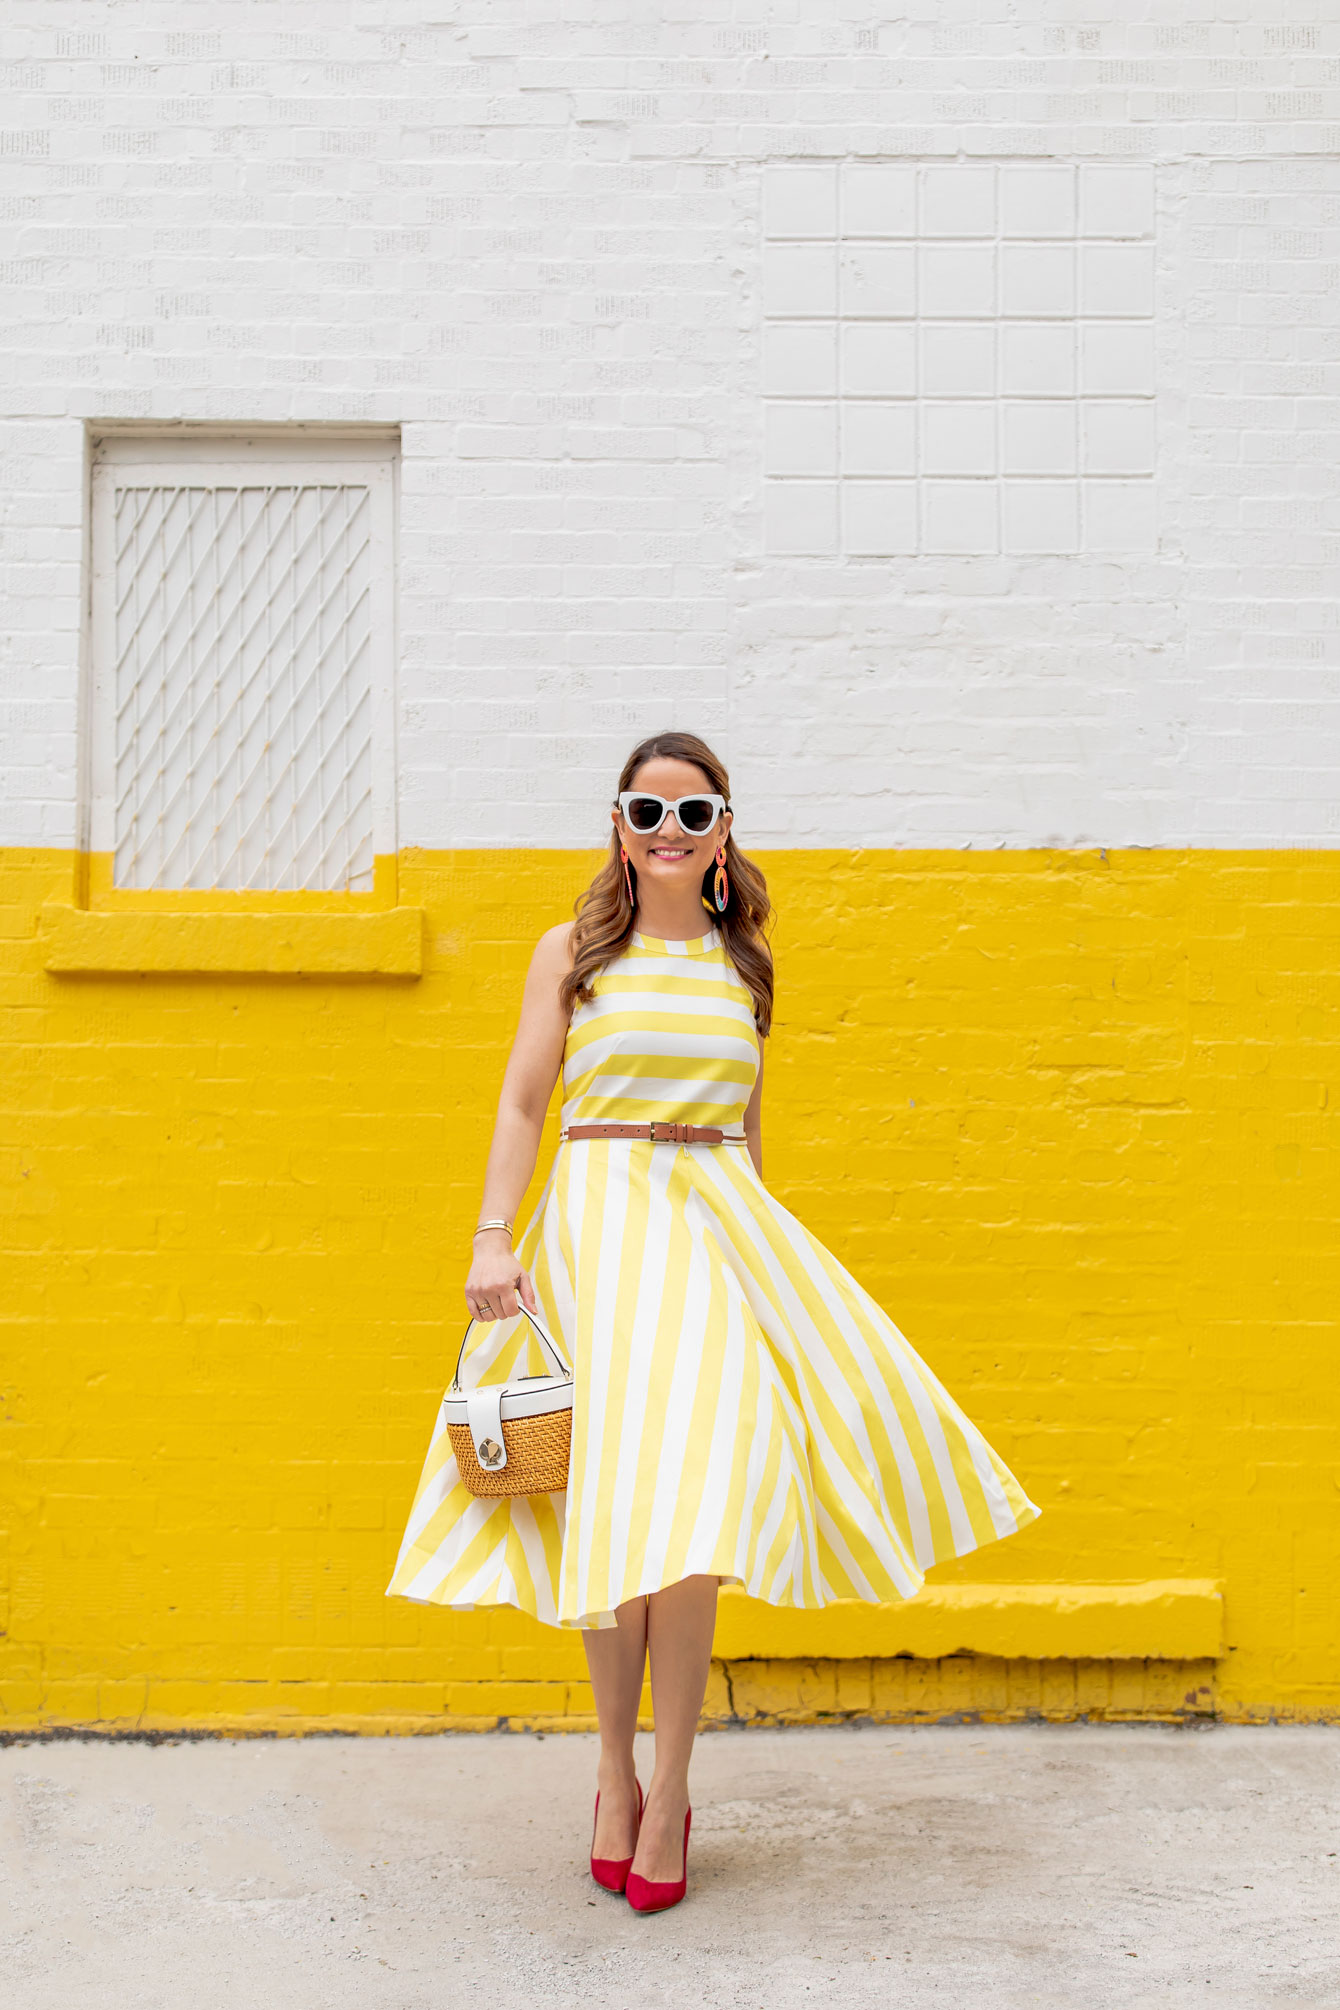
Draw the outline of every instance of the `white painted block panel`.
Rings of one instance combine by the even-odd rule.
[[[849,481],[842,485],[843,549],[847,554],[859,557],[910,554],[918,550],[917,487],[914,481]]]
[[[1050,324],[1025,322],[1000,328],[1000,389],[1005,396],[1072,396],[1077,383],[1076,329],[1071,322]]]
[[[773,481],[766,484],[766,541],[769,554],[831,556],[838,550],[838,489],[835,483],[813,481],[779,482]]]
[[[906,318],[917,312],[916,260],[913,248],[893,245],[846,246],[841,257],[841,312],[847,318]]]
[[[765,312],[776,317],[831,317],[837,309],[836,263],[835,248],[830,244],[769,244],[765,250],[763,295]]]
[[[917,408],[911,400],[901,402],[862,400],[842,403],[842,469],[849,476],[888,476],[913,477],[918,473],[917,428]]]
[[[837,407],[835,403],[775,402],[769,402],[765,417],[766,430],[765,467],[769,475],[813,477],[818,476],[836,476],[838,468]]]
[[[997,385],[996,362],[997,340],[995,328],[991,325],[922,323],[920,330],[920,390],[927,397],[992,397]]]
[[[1005,316],[1028,318],[1071,318],[1076,310],[1075,248],[1070,244],[1037,244],[1007,244],[1001,247],[1001,311]]]
[[[1080,543],[1080,492],[1078,483],[1062,481],[1028,481],[1008,480],[1002,485],[1003,549],[1010,554],[1065,554],[1078,552]]]
[[[1072,239],[1076,232],[1076,171],[1072,165],[1006,163],[1000,170],[1001,235],[1006,238],[1045,239]]]
[[[836,328],[830,323],[779,323],[765,330],[763,378],[765,392],[778,397],[822,397],[835,395],[837,388],[837,351]]]
[[[923,237],[954,237],[992,238],[996,230],[996,172],[993,166],[969,167],[955,166],[927,167],[923,174],[920,232]]]
[[[923,245],[920,250],[919,311],[924,318],[974,318],[994,315],[996,304],[996,255],[993,247],[984,245]]]
[[[1154,355],[1152,330],[1145,326],[1095,322],[1080,325],[1080,385],[1083,392],[1094,396],[1133,395],[1152,395],[1154,388]]]
[[[930,475],[994,475],[997,463],[995,410],[991,402],[946,402],[928,400],[921,406],[921,468]]]
[[[1092,399],[1085,402],[1081,417],[1083,473],[1098,475],[1149,475],[1154,471],[1155,459],[1154,413],[1152,405],[1144,401],[1106,401]]]
[[[1003,432],[1003,470],[1008,475],[1074,475],[1077,471],[1077,409],[1073,400],[1055,400],[1005,403],[1002,410]]]
[[[1080,312],[1088,316],[1148,318],[1154,310],[1154,271],[1153,248],[1147,245],[1108,245],[1093,243],[1082,245],[1080,255]]]
[[[765,177],[764,215],[767,234],[774,238],[814,238],[832,240],[837,231],[837,174],[833,165],[800,165],[778,164],[768,168]]]
[[[917,334],[914,326],[882,323],[844,325],[841,331],[841,387],[844,395],[855,397],[914,397],[918,388]]]
[[[1080,167],[1080,232],[1087,237],[1134,238],[1147,236],[1152,232],[1154,219],[1154,175],[1149,165],[1126,166],[1091,163]]]
[[[1087,480],[1083,483],[1084,535],[1086,545],[1096,551],[1110,550],[1140,552],[1152,551],[1155,543],[1155,517],[1153,492],[1149,484],[1141,481]]]
[[[922,525],[923,549],[933,554],[993,554],[999,547],[999,510],[997,486],[991,481],[927,480],[921,484],[923,520]]]
[[[848,239],[913,238],[917,235],[917,172],[911,164],[847,162],[842,169],[841,234]]]
[[[917,521],[933,541],[926,552],[969,552],[963,522],[985,525],[981,557],[994,555],[1008,516],[1007,548],[1039,554],[1051,525],[1060,557],[1082,547],[1084,519],[1075,487],[1082,406],[1092,398],[1153,401],[1154,265],[1145,174],[1084,181],[1083,164],[845,162],[838,167],[838,207],[833,244],[771,237],[763,247],[763,302],[770,335],[830,319],[838,340],[842,396],[905,396],[919,401],[914,419],[863,431],[844,418],[835,466],[797,463],[795,477],[834,472],[838,481],[1025,477],[1067,479],[1072,485],[1061,498],[1021,493],[1006,512],[1002,493],[990,511],[974,503],[949,532],[940,503],[920,498]],[[1093,434],[1091,473],[1152,474],[1149,425],[1142,416],[1125,459],[1117,462],[1100,427]],[[1082,198],[1099,234],[1079,235],[1076,202]],[[842,526],[864,524],[864,502],[839,511]],[[890,330],[915,323],[915,348],[891,340]],[[863,559],[871,554],[864,529],[846,556]],[[776,402],[777,366],[769,360],[763,384]],[[773,457],[766,461],[768,474],[785,481],[789,471]],[[837,296],[823,253],[837,251]],[[856,225],[884,230],[883,238],[852,236]],[[895,241],[894,230],[916,230],[916,242]],[[780,422],[765,420],[772,441]]]

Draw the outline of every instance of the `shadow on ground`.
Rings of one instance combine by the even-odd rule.
[[[1340,1728],[963,1727],[730,1731],[699,1742],[689,1902],[668,1915],[642,1920],[585,1877],[595,1752],[587,1736],[498,1735],[166,1744],[38,1742],[0,1750],[4,1893],[0,1906],[0,1958],[9,2010],[345,2010],[655,2010],[784,2010],[804,2004],[982,2010],[1041,2005],[1073,2010],[1340,2004]]]

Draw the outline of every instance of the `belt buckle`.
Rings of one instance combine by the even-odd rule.
[[[650,1142],[679,1142],[678,1133],[682,1127],[667,1120],[650,1120],[649,1125]]]

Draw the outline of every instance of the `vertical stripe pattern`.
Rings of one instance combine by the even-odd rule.
[[[572,1463],[566,1495],[478,1501],[463,1488],[440,1415],[389,1593],[448,1606],[510,1603],[553,1625],[607,1627],[618,1604],[696,1573],[714,1574],[773,1604],[816,1608],[838,1599],[883,1601],[913,1597],[931,1565],[1009,1535],[1038,1515],[1018,1482],[882,1310],[843,1267],[764,1187],[743,1144],[679,1146],[630,1140],[577,1140],[560,1145],[538,1207],[517,1246],[552,1330],[564,1337],[576,1368]],[[563,1055],[563,1123],[660,1120],[717,1124],[738,1136],[760,1059],[750,1000],[716,933],[681,944],[641,936],[595,980],[593,999],[575,1011]],[[471,1363],[474,1380],[527,1371],[528,1335],[514,1322],[488,1327]]]

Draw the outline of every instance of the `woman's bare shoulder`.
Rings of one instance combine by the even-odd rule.
[[[539,939],[532,960],[533,967],[539,970],[551,971],[556,975],[563,975],[571,965],[571,939],[576,923],[570,920],[549,928]]]

